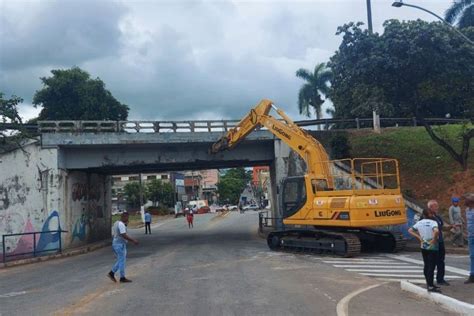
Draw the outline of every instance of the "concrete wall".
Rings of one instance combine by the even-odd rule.
[[[60,229],[69,231],[61,235],[63,248],[80,245],[88,242],[110,237],[110,182],[109,177],[96,174],[89,174],[84,171],[70,171],[58,169],[58,159],[61,155],[56,148],[43,149],[39,143],[34,141],[24,146],[25,147],[0,156],[0,235],[33,232],[56,231]],[[56,248],[59,244],[60,233],[53,232],[37,234],[35,241],[32,234],[5,238],[6,253],[13,254],[33,251],[34,241],[38,251]],[[4,249],[0,246],[0,252]]]

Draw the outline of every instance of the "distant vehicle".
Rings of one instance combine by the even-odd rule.
[[[236,205],[226,205],[227,210],[230,211],[234,211],[238,210],[238,206]]]
[[[245,211],[251,211],[249,210],[257,211],[261,208],[257,207],[259,206],[255,204],[251,204],[246,206],[242,209]]]
[[[125,210],[116,209],[112,211],[112,215],[117,215],[122,214]]]
[[[206,200],[196,200],[194,201],[190,201],[188,205],[189,210],[190,209],[194,209],[193,208],[195,205],[197,209],[197,214],[202,214],[211,212],[210,211],[210,209]]]

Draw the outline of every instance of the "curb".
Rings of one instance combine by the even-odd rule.
[[[105,240],[100,242],[86,246],[74,249],[66,250],[61,253],[54,254],[37,257],[17,260],[12,261],[0,264],[0,268],[7,268],[12,267],[51,260],[55,259],[62,258],[83,254],[94,251],[101,248],[111,245],[111,240]]]
[[[448,310],[465,315],[474,315],[474,305],[464,302],[458,300],[448,296],[438,293],[430,293],[426,291],[426,289],[422,288],[407,281],[400,281],[401,289],[427,299],[440,305]]]

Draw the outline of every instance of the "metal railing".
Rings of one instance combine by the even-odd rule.
[[[29,233],[6,234],[2,235],[2,253],[3,263],[5,263],[9,257],[19,257],[23,256],[32,255],[35,257],[40,254],[47,252],[57,251],[58,253],[62,253],[62,242],[61,233],[66,233],[69,231],[59,230],[54,230],[52,231],[28,232]],[[26,235],[33,235],[32,251],[23,252],[17,253],[16,252],[12,253],[7,253],[6,248],[6,244],[5,242],[6,238],[16,236],[24,236]],[[47,233],[59,233],[60,235],[58,239],[58,247],[39,250],[37,250],[37,240],[36,235],[46,234]]]
[[[80,121],[66,120],[64,121],[38,121],[37,124],[25,124],[21,125],[8,123],[0,123],[0,130],[10,129],[14,130],[23,129],[33,133],[89,132],[94,133],[120,132],[131,133],[161,133],[194,132],[226,132],[230,129],[236,126],[239,120],[203,120],[181,121]],[[373,128],[373,118],[352,118],[350,119],[323,119],[295,121],[296,124],[301,127],[318,127],[323,130],[346,129],[354,129]],[[380,118],[381,127],[414,126],[418,126],[422,123],[414,118]],[[458,123],[469,122],[469,119],[426,118],[426,122],[433,125],[440,124],[454,124]]]

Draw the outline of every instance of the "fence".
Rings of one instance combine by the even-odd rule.
[[[33,255],[34,258],[39,254],[47,252],[57,251],[58,253],[62,253],[62,248],[61,233],[67,233],[67,231],[61,230],[56,230],[52,231],[33,232],[12,234],[8,234],[2,235],[2,245],[3,263],[5,263],[9,257],[20,257],[29,255]],[[7,237],[29,236],[27,235],[33,235],[32,247],[31,251],[15,252],[11,253],[7,253],[6,244],[5,242]],[[40,249],[39,251],[37,248],[37,240],[36,235],[46,234],[48,233],[54,233],[59,234],[58,242],[58,246],[54,248]]]

